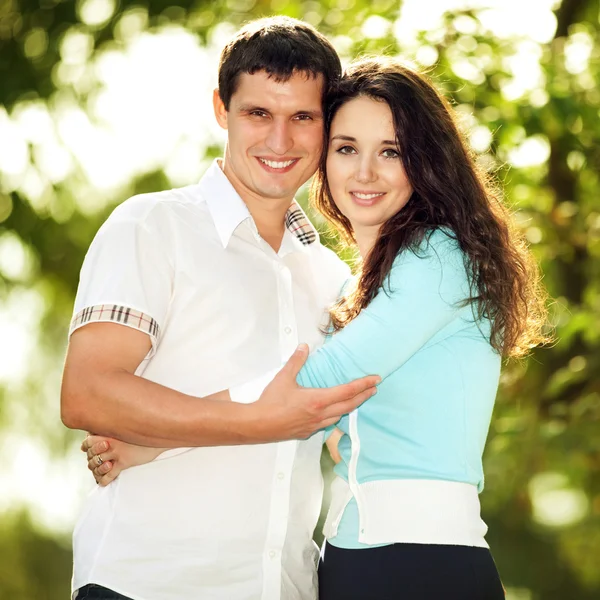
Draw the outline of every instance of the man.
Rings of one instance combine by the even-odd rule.
[[[375,377],[327,390],[298,389],[294,379],[306,356],[306,346],[293,353],[299,342],[318,345],[325,306],[334,300],[349,271],[337,257],[318,243],[316,233],[292,197],[315,170],[322,150],[323,98],[340,74],[340,61],[329,42],[308,25],[284,17],[257,21],[242,29],[221,53],[219,88],[214,97],[215,116],[229,134],[224,157],[210,168],[197,186],[133,198],[119,206],[99,231],[86,257],[77,296],[61,396],[63,422],[69,427],[88,430],[139,444],[176,448],[152,463],[124,472],[113,485],[95,490],[74,532],[74,588],[77,598],[156,600],[216,599],[306,600],[316,597],[316,549],[311,539],[321,503],[322,482],[319,465],[323,434],[310,435],[335,421],[374,393]],[[293,354],[292,359],[256,401],[249,404],[263,390],[263,375],[280,367]],[[229,388],[234,402],[217,402],[210,394]]]

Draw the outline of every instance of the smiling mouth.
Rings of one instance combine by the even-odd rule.
[[[264,169],[270,172],[284,173],[290,171],[293,167],[299,160],[298,158],[288,160],[284,161],[275,161],[262,158],[257,158],[258,161]]]
[[[370,206],[377,202],[377,200],[384,196],[385,192],[372,193],[356,192],[350,192],[351,196],[356,203],[362,206]]]

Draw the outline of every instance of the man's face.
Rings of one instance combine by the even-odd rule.
[[[240,76],[237,90],[233,95],[227,112],[216,91],[214,101],[216,118],[221,126],[228,130],[228,139],[223,169],[229,180],[244,199],[252,198],[291,201],[298,188],[315,173],[322,150],[323,132],[322,96],[324,81],[323,76],[313,77],[303,72],[296,72],[288,81],[278,82],[263,71],[251,75],[245,73]]]

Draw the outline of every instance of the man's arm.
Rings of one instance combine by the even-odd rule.
[[[301,388],[296,383],[296,376],[306,359],[309,348],[301,346],[254,404],[230,403],[227,391],[202,398],[187,395],[135,375],[135,371],[151,349],[150,337],[143,332],[115,323],[91,323],[73,332],[66,358],[61,395],[61,414],[63,422],[69,428],[86,430],[137,444],[164,448],[264,443],[289,439],[305,439],[317,431],[333,423],[374,394],[379,377],[369,376],[347,384],[328,389]]]

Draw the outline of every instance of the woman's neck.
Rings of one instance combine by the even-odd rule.
[[[363,262],[365,261],[376,242],[379,234],[379,227],[365,227],[363,228],[356,228],[354,231],[354,236]]]

